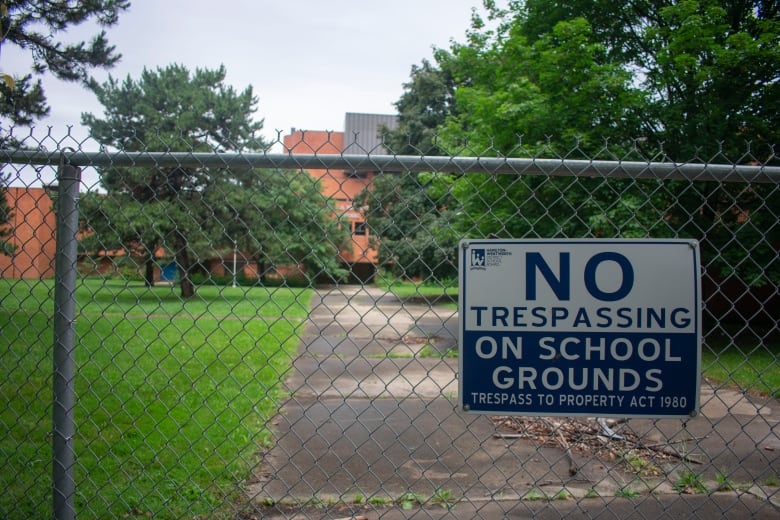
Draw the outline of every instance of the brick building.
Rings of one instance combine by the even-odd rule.
[[[9,187],[6,196],[13,213],[10,225],[14,234],[9,240],[16,248],[13,256],[0,255],[0,278],[49,278],[54,276],[55,237],[56,221],[51,199],[44,188]],[[350,247],[340,252],[340,258],[350,272],[352,281],[368,281],[374,276],[377,260],[376,251],[370,247],[369,232],[359,208],[353,206],[353,199],[371,184],[375,172],[317,169],[310,169],[306,172],[321,183],[323,196],[332,200],[342,221],[349,222],[352,239]],[[331,154],[386,154],[387,150],[382,145],[380,134],[383,128],[394,129],[397,125],[397,116],[389,115],[346,113],[344,132],[294,130],[282,139],[285,153],[326,155]],[[84,274],[106,273],[117,269],[116,258],[123,255],[123,251],[100,251],[81,256],[80,267]],[[214,274],[226,274],[231,259],[227,258],[205,263]],[[156,278],[172,279],[175,275],[175,264],[159,265],[155,272]],[[246,265],[242,261],[241,270],[246,277],[258,276],[256,266]],[[157,257],[165,257],[163,251]]]
[[[15,246],[14,254],[10,256],[0,254],[0,278],[29,279],[39,279],[54,277],[54,262],[56,247],[56,220],[52,200],[44,188],[8,187],[5,195],[12,213],[9,223],[12,233],[7,241]]]
[[[354,207],[353,201],[359,193],[370,186],[376,172],[369,170],[343,170],[307,169],[306,172],[321,183],[323,195],[334,202],[342,221],[349,222],[352,237],[351,248],[340,253],[341,259],[350,270],[352,281],[370,281],[375,273],[377,261],[377,251],[370,247],[369,231],[360,209]],[[389,153],[382,144],[381,133],[384,129],[393,129],[397,127],[397,116],[376,114],[346,113],[344,132],[326,131],[293,130],[283,138],[284,152],[294,154],[338,155],[343,154],[363,155],[368,154],[383,155]]]

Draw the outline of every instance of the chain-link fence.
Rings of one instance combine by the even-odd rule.
[[[774,156],[748,151],[741,157],[672,162],[661,153],[609,147],[587,154],[579,148],[512,159],[466,148],[450,157],[328,153],[285,141],[282,153],[155,152],[155,142],[131,150],[97,150],[92,142],[48,137],[42,141],[28,137],[1,152],[6,199],[0,260],[1,470],[0,516],[4,518],[263,517],[312,518],[482,518],[573,515],[588,517],[777,517],[780,500],[780,369],[780,294],[780,169]],[[458,242],[463,238],[695,239],[701,250],[702,327],[700,409],[695,417],[680,419],[471,415],[460,409],[458,391]]]

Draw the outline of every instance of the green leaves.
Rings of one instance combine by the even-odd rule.
[[[476,16],[465,41],[435,52],[437,67],[427,63],[412,70],[412,78],[398,104],[401,124],[397,132],[408,130],[406,142],[393,133],[391,143],[403,150],[433,149],[436,153],[485,157],[506,156],[713,162],[777,161],[773,147],[780,141],[780,12],[773,3],[709,0],[613,2],[605,0],[529,0],[499,9],[494,2],[487,2],[488,23]],[[451,236],[548,237],[567,236],[694,237],[700,239],[709,270],[723,277],[738,276],[751,286],[777,282],[777,224],[778,191],[764,185],[742,192],[710,183],[662,183],[632,180],[524,177],[518,176],[468,175],[451,179],[452,197],[447,203]],[[378,194],[370,203],[369,221],[376,227],[385,261],[394,261],[415,273],[420,257],[411,252],[422,221],[427,229],[442,229],[435,204],[419,198],[432,188],[403,181],[389,187],[377,182]],[[767,209],[753,208],[753,190],[766,196]],[[738,236],[744,248],[727,247]],[[769,266],[763,274],[757,266]],[[660,155],[655,144],[663,143]]]
[[[505,38],[483,48],[455,46],[453,58],[445,66],[469,70],[469,80],[455,89],[457,114],[453,114],[442,129],[443,139],[452,148],[466,140],[474,154],[492,153],[511,154],[522,136],[525,146],[545,145],[549,136],[560,138],[576,135],[581,141],[580,146],[589,152],[587,145],[600,147],[603,140],[620,135],[639,135],[639,121],[637,117],[641,107],[642,97],[631,84],[631,76],[618,65],[607,61],[605,45],[593,40],[593,30],[583,17],[558,22],[550,32],[529,43],[520,31],[509,31]],[[452,64],[465,59],[468,67]]]
[[[6,197],[7,189],[7,184],[9,176],[0,172],[0,255],[4,255],[11,256],[16,247],[7,240],[13,236],[13,230],[8,226],[13,214],[13,210],[10,206]]]
[[[227,150],[256,150],[266,148],[266,143],[256,135],[262,128],[262,121],[253,121],[257,100],[250,85],[240,93],[224,83],[226,72],[224,66],[214,70],[196,69],[193,73],[180,65],[176,64],[154,70],[145,69],[137,81],[128,76],[122,83],[112,77],[102,85],[92,81],[89,86],[106,109],[103,118],[84,113],[81,121],[91,129],[93,136],[102,143],[133,151],[141,149],[185,149],[194,151]]]
[[[238,246],[244,259],[256,262],[262,274],[267,266],[302,266],[312,279],[320,275],[339,278],[343,273],[338,263],[338,253],[346,243],[348,232],[338,227],[334,208],[323,200],[319,185],[304,172],[219,168],[192,164],[185,166],[106,168],[101,171],[101,183],[107,194],[90,194],[84,198],[83,248],[123,249],[149,263],[162,255],[175,258],[180,268],[183,296],[192,271]],[[137,81],[129,77],[120,82],[113,78],[101,85],[93,81],[90,86],[104,107],[103,118],[84,113],[83,121],[103,146],[128,151],[260,151],[268,146],[258,135],[263,122],[253,120],[257,101],[250,86],[239,92],[224,83],[225,68],[189,70],[177,64],[155,70],[145,70]],[[147,269],[147,283],[151,284],[152,270]]]
[[[426,279],[435,278],[441,280],[454,276],[457,271],[456,246],[458,238],[450,223],[456,202],[450,191],[452,177],[441,174],[385,174],[377,176],[371,189],[363,191],[355,200],[355,205],[363,207],[373,240],[372,246],[378,248],[379,261],[396,275],[409,278],[416,277]]]

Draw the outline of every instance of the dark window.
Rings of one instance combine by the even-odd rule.
[[[366,222],[362,221],[360,222],[355,222],[354,225],[353,231],[353,235],[360,236],[365,236],[367,233],[367,229]]]

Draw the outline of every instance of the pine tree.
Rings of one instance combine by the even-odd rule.
[[[110,68],[122,57],[109,42],[103,30],[89,42],[65,43],[59,38],[70,29],[86,22],[95,22],[102,27],[109,27],[117,23],[119,14],[130,7],[130,0],[108,0],[84,2],[42,2],[35,0],[0,2],[0,46],[14,45],[29,52],[32,64],[30,72],[1,70],[0,93],[0,117],[13,125],[30,125],[36,120],[47,115],[50,109],[39,77],[48,72],[60,80],[87,83],[91,68]]]

